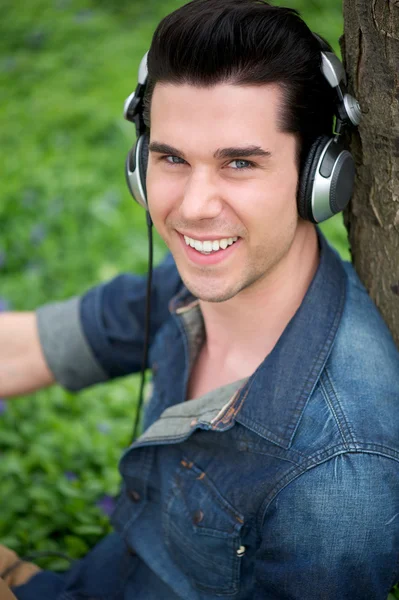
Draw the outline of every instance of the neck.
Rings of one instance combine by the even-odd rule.
[[[314,226],[309,223],[301,222],[295,237],[286,255],[272,271],[261,281],[244,290],[228,301],[219,303],[200,302],[206,330],[206,340],[204,351],[211,362],[228,365],[234,371],[240,370],[240,376],[249,376],[271,351],[287,325],[298,309],[316,272],[319,260],[317,236]]]

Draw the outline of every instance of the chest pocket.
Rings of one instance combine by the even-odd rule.
[[[165,541],[172,559],[189,578],[197,589],[220,595],[234,595],[239,591],[240,569],[240,534],[243,524],[243,517],[221,496],[206,474],[185,458],[178,469],[164,508],[163,523]]]

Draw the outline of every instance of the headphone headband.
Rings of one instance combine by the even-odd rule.
[[[331,137],[322,136],[315,141],[306,159],[304,168],[300,178],[298,197],[298,212],[302,218],[317,223],[329,218],[344,209],[350,200],[355,176],[354,160],[350,153],[343,148],[340,135],[345,127],[359,125],[361,118],[361,109],[356,99],[347,92],[347,80],[345,70],[340,60],[321,37],[313,33],[319,44],[321,55],[321,72],[332,89],[336,108],[336,120],[335,131]],[[146,195],[146,176],[148,157],[148,137],[143,117],[144,109],[144,100],[148,79],[147,52],[142,59],[139,68],[137,89],[126,99],[124,107],[124,117],[135,124],[137,139],[136,145],[129,153],[126,163],[126,178],[131,193],[139,204],[148,210]]]
[[[357,99],[347,93],[346,87],[347,83],[346,73],[342,63],[336,54],[331,51],[329,47],[319,35],[313,33],[313,35],[320,45],[322,61],[321,69],[322,73],[326,80],[336,93],[337,115],[338,119],[344,124],[350,123],[354,126],[358,126],[361,119],[361,109]],[[138,136],[145,132],[145,126],[143,122],[136,123],[137,116],[141,116],[143,109],[143,103],[148,77],[148,50],[140,62],[138,76],[138,84],[134,92],[131,93],[124,103],[124,118],[136,124],[136,132]]]
[[[361,111],[359,103],[354,97],[347,93],[347,80],[345,70],[339,58],[332,51],[326,52],[321,52],[322,60],[322,65],[321,69],[324,76],[329,84],[334,90],[336,94],[337,116],[340,122],[345,125],[349,123],[354,126],[358,126],[361,120]]]
[[[124,103],[124,118],[129,121],[134,123],[136,127],[136,135],[138,137],[144,133],[146,129],[143,118],[144,103],[144,99],[148,78],[148,66],[147,68],[148,50],[140,62],[138,76],[138,83],[135,91],[131,93]]]

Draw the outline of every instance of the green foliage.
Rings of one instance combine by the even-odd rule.
[[[139,62],[148,48],[152,32],[160,18],[183,3],[179,0],[117,0],[32,0],[22,8],[11,0],[3,0],[0,24],[0,128],[1,176],[0,231],[0,303],[16,309],[31,309],[43,303],[76,294],[123,271],[143,272],[146,268],[147,250],[144,213],[131,201],[124,182],[124,160],[134,137],[133,127],[122,119],[123,102],[135,85]],[[56,387],[0,406],[0,476],[2,483],[0,506],[0,541],[22,554],[34,551],[57,550],[79,558],[110,530],[107,513],[120,485],[117,462],[131,435],[137,392],[135,376],[73,395]],[[279,3],[301,10],[311,28],[325,36],[338,51],[338,39],[343,27],[340,0],[287,0]],[[344,256],[349,256],[342,219],[338,216],[323,227],[328,236]],[[66,562],[54,557],[41,562],[45,568],[66,569]],[[165,250],[156,238],[156,260]]]
[[[137,392],[135,382],[130,379],[117,386],[107,384],[77,395],[69,394],[58,388],[13,401],[1,417],[0,442],[0,477],[2,484],[0,522],[1,542],[26,555],[33,550],[60,550],[74,557],[84,555],[95,542],[110,530],[108,515],[113,505],[113,499],[120,487],[120,478],[116,467],[123,447],[127,445],[130,439]],[[65,568],[65,562],[54,559],[43,561],[43,566],[54,568]]]

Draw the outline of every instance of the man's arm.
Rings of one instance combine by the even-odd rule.
[[[95,358],[85,335],[80,314],[81,298],[73,298],[69,300],[40,307],[36,312],[7,312],[0,315],[0,397],[6,398],[32,392],[50,385],[56,381],[68,389],[75,391],[110,378]]]
[[[77,391],[100,382],[140,371],[142,363],[145,334],[146,300],[146,277],[123,274],[110,281],[93,288],[82,296],[40,307],[35,313],[5,313],[0,316],[0,397],[8,397],[33,391],[56,382],[71,391]],[[152,305],[150,324],[150,343],[169,314],[168,303],[181,287],[181,281],[172,258],[169,254],[153,272]]]
[[[54,382],[54,377],[46,363],[40,344],[36,316],[34,312],[23,312],[19,313],[10,312],[0,314],[0,397],[9,397],[24,393],[28,393],[47,386]]]
[[[385,600],[391,588],[399,577],[399,461],[378,454],[354,453],[337,456],[309,470],[287,485],[276,497],[266,511],[262,535],[262,544],[257,556],[256,567],[256,592],[253,600],[365,600]]]

